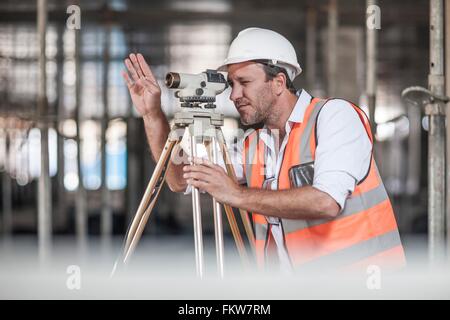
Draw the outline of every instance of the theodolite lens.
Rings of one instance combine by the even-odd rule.
[[[180,74],[178,73],[170,72],[166,74],[165,83],[168,88],[178,88],[180,84]]]

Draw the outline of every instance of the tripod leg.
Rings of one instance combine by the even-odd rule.
[[[245,268],[249,269],[249,264],[248,257],[243,240],[240,233],[232,208],[228,205],[224,205],[225,212],[227,216],[227,218],[229,222],[233,237],[235,241],[238,251],[238,252],[243,263]]]
[[[203,277],[204,264],[203,253],[203,246],[202,231],[201,216],[200,197],[198,188],[192,187],[192,194],[193,216],[194,235],[195,243],[196,267],[196,272],[198,277],[201,278]],[[191,151],[192,157],[197,157],[197,137],[193,135],[191,137]]]
[[[166,171],[172,150],[177,142],[177,140],[168,139],[148,185],[137,211],[128,231],[126,239],[123,257],[123,262],[126,263],[126,262],[136,246],[141,236],[154,205],[164,182]]]
[[[218,271],[220,278],[224,278],[224,245],[223,234],[222,213],[221,206],[219,202],[217,202],[215,198],[213,198],[214,220],[215,239],[216,251],[216,256]],[[209,156],[213,163],[216,164],[218,163],[218,156],[216,146],[216,138],[213,137],[211,142],[208,146]]]
[[[218,134],[219,139],[218,141],[221,148],[228,175],[236,181],[236,176],[227,147],[225,141],[222,130],[218,129]],[[255,254],[255,238],[252,226],[249,217],[248,212],[245,210],[239,209],[240,215],[251,247],[254,254]]]
[[[249,263],[247,254],[243,240],[241,236],[237,222],[235,218],[234,213],[231,207],[227,205],[224,205],[225,212],[228,220],[233,237],[237,247],[238,252],[243,263],[246,269],[247,268],[249,267]],[[219,142],[219,148],[221,148],[221,144]]]

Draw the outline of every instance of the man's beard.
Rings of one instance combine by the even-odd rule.
[[[258,97],[253,103],[246,103],[247,105],[245,108],[244,115],[240,114],[240,120],[243,125],[253,125],[265,122],[270,115],[273,106],[275,102],[275,100],[271,90],[270,84],[267,81],[267,85],[260,88],[258,92],[255,96]],[[251,102],[244,98],[242,102],[240,103],[241,105],[246,102]]]
[[[266,121],[266,120],[269,116],[272,109],[273,101],[269,101],[263,97],[262,97],[261,101],[258,102],[259,108],[253,108],[252,106],[250,112],[246,113],[245,114],[240,116],[241,122],[244,125],[252,125],[262,123]]]
[[[264,121],[266,117],[260,111],[256,109],[252,109],[253,111],[251,114],[247,113],[243,116],[241,114],[240,120],[243,125],[252,125],[263,122]]]

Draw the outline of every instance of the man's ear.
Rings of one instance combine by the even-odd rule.
[[[276,95],[281,95],[287,87],[286,84],[286,76],[285,74],[280,72],[273,78],[273,80],[275,92]]]

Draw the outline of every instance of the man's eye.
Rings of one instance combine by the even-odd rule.
[[[250,81],[242,81],[241,84],[245,85],[246,84],[250,83]]]

